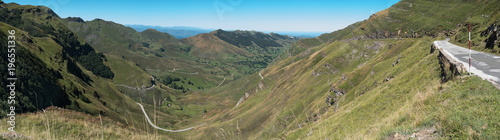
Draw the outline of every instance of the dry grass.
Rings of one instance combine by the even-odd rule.
[[[86,114],[69,110],[57,108],[58,107],[50,107],[45,111],[41,111],[34,113],[17,115],[16,120],[16,132],[29,138],[44,139],[122,139],[135,139],[139,140],[152,139],[169,139],[168,136],[162,135],[150,135],[149,133],[136,129],[131,126],[128,127],[121,124],[106,117],[97,116],[93,116]],[[2,131],[7,129],[5,125],[0,126]]]

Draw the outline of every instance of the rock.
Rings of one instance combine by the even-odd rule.
[[[389,81],[395,77],[389,76],[387,77],[383,80],[384,83]]]
[[[333,99],[335,98],[332,98],[329,94],[326,99],[326,102],[328,105],[329,106],[333,105],[335,102]]]
[[[345,95],[345,92],[340,89],[334,89],[334,92],[336,96],[341,96]]]

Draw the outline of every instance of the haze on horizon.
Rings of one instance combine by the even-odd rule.
[[[175,26],[195,27],[209,29],[238,30],[252,30],[272,32],[331,32],[345,27],[355,22],[367,19],[370,15],[387,8],[400,1],[398,0],[354,0],[350,1],[338,0],[278,0],[274,1],[258,0],[164,0],[141,1],[131,0],[112,1],[90,0],[83,1],[73,0],[52,0],[44,1],[40,0],[36,1],[30,0],[3,0],[7,3],[14,2],[19,4],[40,5],[46,6],[52,9],[62,18],[69,17],[80,17],[86,21],[98,18],[126,25],[144,25],[170,27]]]

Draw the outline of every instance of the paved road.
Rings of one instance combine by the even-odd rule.
[[[470,71],[474,74],[486,80],[491,82],[497,86],[497,88],[500,88],[500,56],[485,53],[472,50],[471,53],[472,60],[472,65]],[[469,49],[465,48],[449,43],[449,39],[439,41],[435,41],[434,44],[439,48],[443,48],[444,52],[450,56],[457,61],[463,64],[465,68],[469,71]]]
[[[166,131],[169,132],[181,132],[189,130],[199,126],[205,125],[207,123],[205,123],[195,126],[184,129],[178,130],[170,130],[162,128],[159,127],[153,124],[146,113],[143,107],[140,103],[137,103],[141,108],[148,122],[151,126],[160,130]]]

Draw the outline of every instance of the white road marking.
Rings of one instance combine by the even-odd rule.
[[[500,69],[492,69],[488,71],[492,72],[495,72],[500,73]]]
[[[481,66],[487,66],[489,65],[483,62],[480,62],[476,65]]]

